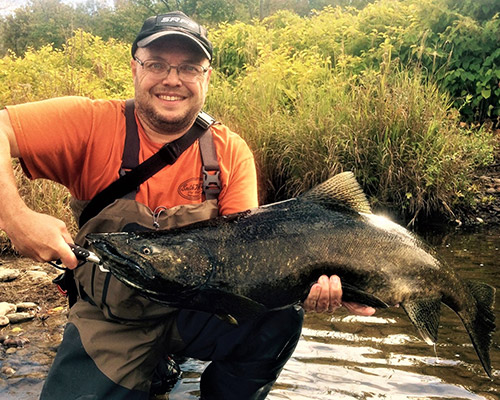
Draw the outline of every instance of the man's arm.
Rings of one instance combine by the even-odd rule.
[[[19,194],[13,171],[11,158],[19,157],[20,153],[13,128],[6,110],[0,110],[0,198],[2,202],[0,209],[0,229],[6,232],[18,252],[37,261],[48,261],[59,259],[69,268],[74,268],[77,264],[76,258],[67,243],[73,243],[73,239],[67,230],[64,222],[49,215],[38,213],[28,208]]]

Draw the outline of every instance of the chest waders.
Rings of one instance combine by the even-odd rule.
[[[217,198],[221,188],[218,162],[211,132],[209,128],[214,122],[208,114],[200,113],[190,143],[198,138],[202,163],[202,194],[206,201],[196,204],[182,205],[170,208],[160,207],[154,210],[134,200],[140,183],[145,180],[166,165],[165,160],[157,156],[155,161],[152,157],[139,166],[139,139],[134,111],[134,104],[132,100],[128,100],[125,107],[126,125],[126,135],[119,180],[114,182],[89,202],[72,199],[70,204],[74,215],[81,226],[74,242],[86,246],[85,235],[92,232],[114,232],[140,230],[169,229],[212,218],[218,216]],[[101,346],[125,348],[136,345],[136,338],[123,334],[120,340],[106,343],[106,325],[98,322],[98,313],[92,313],[94,320],[92,324],[87,323],[87,318],[78,318],[82,314],[87,315],[97,307],[102,314],[105,321],[114,321],[122,326],[133,325],[141,325],[149,327],[139,341],[155,341],[159,335],[170,329],[172,324],[158,323],[159,319],[166,321],[177,312],[177,309],[164,306],[149,300],[119,281],[110,273],[102,272],[95,264],[87,263],[73,271],[67,271],[65,279],[71,283],[74,274],[75,287],[68,289],[68,297],[71,309],[68,321],[76,326],[85,350],[101,370],[114,381],[119,381],[123,378],[114,373],[124,361],[119,359],[112,360],[99,354],[98,350]],[[132,183],[125,179],[135,172],[139,171]],[[129,380],[132,387],[134,380],[143,380],[143,377],[134,377],[134,372]],[[178,153],[174,155],[175,160],[184,149],[173,149]],[[173,340],[181,340],[174,333]],[[189,147],[189,141],[183,147]],[[120,382],[126,386],[127,382]]]
[[[198,204],[182,205],[170,208],[160,207],[155,211],[143,204],[135,201],[137,189],[141,183],[172,161],[166,162],[160,154],[165,147],[169,150],[174,142],[168,144],[152,157],[139,165],[139,138],[132,100],[127,100],[125,109],[126,123],[126,136],[120,172],[120,179],[114,182],[88,202],[83,202],[72,199],[71,204],[72,210],[80,225],[80,230],[74,241],[81,245],[85,245],[85,235],[91,232],[111,232],[158,229],[169,229],[216,217],[218,213],[217,199],[220,189],[219,167],[211,132],[208,128],[214,123],[209,116],[201,115],[191,130],[183,136],[193,135],[181,148],[175,149],[176,153],[172,158],[174,162],[182,152],[199,137],[202,166],[201,174],[203,178],[202,192],[206,200]],[[159,317],[171,312],[171,308],[159,305],[146,299],[135,291],[117,280],[112,274],[103,272],[95,265],[89,264],[75,270],[74,274],[79,297],[98,306],[107,318],[130,322]],[[139,175],[134,182],[127,182],[126,178],[139,170]],[[159,157],[155,162],[154,157]]]

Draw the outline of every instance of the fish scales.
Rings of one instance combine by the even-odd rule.
[[[432,250],[411,232],[385,218],[371,213],[368,203],[352,173],[341,173],[299,197],[241,213],[166,231],[129,233],[89,234],[87,238],[110,271],[119,279],[153,300],[175,307],[206,311],[221,315],[229,315],[237,320],[255,317],[266,311],[299,303],[305,299],[311,287],[321,275],[339,275],[343,288],[343,301],[354,301],[379,308],[401,305],[427,343],[436,343],[441,301],[460,315],[486,372],[491,374],[489,353],[492,333],[495,328],[493,308],[495,289],[485,284],[463,281],[451,267],[437,259]]]

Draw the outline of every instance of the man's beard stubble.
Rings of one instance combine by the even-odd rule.
[[[153,107],[144,106],[138,103],[136,106],[138,114],[149,124],[152,129],[161,134],[175,134],[186,131],[192,126],[197,116],[199,111],[191,110],[185,115],[175,120],[165,120],[160,114],[155,111]]]

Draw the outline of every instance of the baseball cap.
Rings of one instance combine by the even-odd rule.
[[[203,52],[210,61],[212,59],[213,51],[213,47],[207,36],[207,30],[203,27],[188,17],[183,12],[177,11],[150,17],[144,23],[132,46],[132,55],[133,57],[138,47],[146,47],[157,39],[170,35],[174,35],[184,37],[193,41]]]

